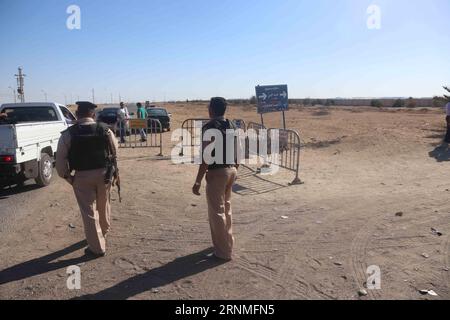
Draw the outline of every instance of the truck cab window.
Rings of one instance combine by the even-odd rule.
[[[77,120],[75,116],[65,107],[63,107],[61,106],[60,108],[62,112],[64,117],[68,120],[72,121],[76,121]]]
[[[12,121],[15,123],[40,122],[46,122],[59,121],[58,117],[54,108],[50,107],[13,107],[11,108],[7,108],[3,110],[8,116],[8,121]]]

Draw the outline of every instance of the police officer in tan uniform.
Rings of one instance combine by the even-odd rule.
[[[200,195],[201,184],[205,174],[207,183],[206,192],[209,219],[213,245],[214,245],[214,256],[219,259],[228,261],[232,259],[234,240],[232,229],[232,212],[231,203],[232,187],[237,177],[238,162],[235,157],[234,163],[228,163],[226,159],[227,152],[226,147],[226,130],[236,129],[230,120],[224,118],[227,106],[227,101],[223,98],[212,98],[209,107],[209,115],[211,120],[203,127],[203,134],[210,129],[215,129],[220,131],[223,135],[223,161],[213,163],[208,165],[203,157],[203,162],[200,166],[196,180],[192,190],[195,195]],[[205,149],[207,145],[204,143],[203,148]]]
[[[116,156],[118,147],[117,141],[111,130],[105,124],[95,122],[95,110],[97,106],[89,102],[77,102],[78,107],[77,114],[78,122],[63,133],[59,141],[56,159],[56,168],[59,175],[73,186],[74,191],[81,213],[88,246],[85,253],[97,257],[106,255],[106,237],[110,229],[110,196],[111,184],[105,177],[110,155]]]

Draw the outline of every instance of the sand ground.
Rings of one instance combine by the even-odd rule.
[[[156,149],[121,149],[120,154],[123,203],[118,203],[117,191],[113,192],[113,229],[108,241],[108,255],[103,259],[89,260],[83,257],[83,231],[80,215],[70,186],[60,179],[55,179],[52,185],[41,190],[32,186],[0,192],[0,271],[0,299],[126,299],[450,299],[450,277],[449,272],[450,236],[450,150],[441,144],[444,131],[444,116],[439,110],[376,110],[368,108],[293,108],[287,115],[287,126],[300,132],[302,140],[301,177],[305,184],[297,186],[287,186],[293,177],[292,173],[284,172],[264,180],[242,167],[234,202],[235,261],[220,264],[203,259],[203,254],[211,247],[205,199],[190,194],[196,171],[194,166],[173,164],[167,159],[175,142],[170,141],[170,133],[164,133],[164,157],[158,157]],[[168,105],[174,117],[173,127],[178,129],[185,118],[203,118],[208,114],[204,105]],[[372,264],[381,268],[381,290],[368,290],[368,296],[360,298],[357,294],[367,280],[366,268]],[[66,267],[79,264],[82,271],[82,290],[71,291],[66,288]],[[229,117],[258,122],[259,118],[252,107],[232,106]],[[266,116],[269,126],[279,127],[281,122],[279,114]],[[434,290],[439,296],[420,295],[421,289]],[[441,232],[441,237],[432,231],[432,227]]]

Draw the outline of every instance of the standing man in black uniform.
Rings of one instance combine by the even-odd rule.
[[[112,131],[104,124],[95,122],[95,110],[97,106],[89,102],[77,102],[78,107],[77,114],[78,121],[67,130],[63,132],[58,145],[56,161],[56,166],[59,176],[66,180],[73,188],[82,216],[86,238],[89,246],[86,253],[98,256],[104,256],[106,252],[106,236],[110,230],[110,198],[111,182],[106,176],[111,163],[111,159],[117,155],[118,143]]]
[[[203,127],[203,136],[207,130],[214,129],[219,130],[223,136],[223,159],[219,160],[220,163],[206,164],[204,157],[199,169],[193,189],[194,195],[200,195],[201,184],[205,174],[207,183],[206,190],[208,209],[208,213],[215,257],[228,261],[232,259],[234,240],[232,229],[232,212],[231,203],[232,187],[237,177],[238,162],[235,156],[234,163],[227,163],[226,134],[229,129],[236,129],[232,122],[225,118],[227,103],[225,98],[212,98],[209,107],[209,115],[211,120]],[[206,145],[202,146],[205,150]]]

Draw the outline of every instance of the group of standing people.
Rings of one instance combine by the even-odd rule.
[[[66,180],[72,186],[80,209],[88,246],[85,253],[99,257],[106,255],[106,239],[110,230],[111,200],[110,195],[111,187],[115,183],[107,178],[108,166],[112,158],[117,158],[118,143],[114,133],[105,125],[95,121],[95,110],[97,106],[89,102],[77,102],[77,122],[63,133],[59,141],[56,162],[56,168],[59,176]],[[227,261],[232,259],[234,240],[232,229],[232,212],[231,203],[232,187],[237,177],[238,164],[236,159],[235,162],[217,161],[221,163],[206,164],[204,161],[200,166],[192,191],[195,195],[199,196],[203,180],[206,176],[206,193],[208,208],[208,214],[214,250],[209,257]],[[225,136],[228,129],[234,129],[233,123],[225,118],[227,103],[224,98],[212,98],[208,108],[210,120],[203,128],[203,132],[210,129],[219,130]],[[125,122],[130,116],[126,107],[121,102],[121,121]],[[143,119],[147,118],[146,108],[138,104],[138,118]],[[224,146],[224,157],[226,157],[226,146]],[[122,131],[119,138],[124,139]],[[206,142],[202,148],[207,148]]]
[[[118,112],[118,122],[120,138],[120,143],[125,145],[126,141],[126,137],[129,131],[129,122],[131,118],[129,111],[127,107],[122,101],[120,104],[120,108]],[[137,108],[137,119],[147,120],[148,116],[147,108],[151,107],[150,106],[150,102],[146,100],[145,107],[139,102],[136,104]],[[147,141],[147,134],[146,129],[143,128],[139,131],[142,143]]]

